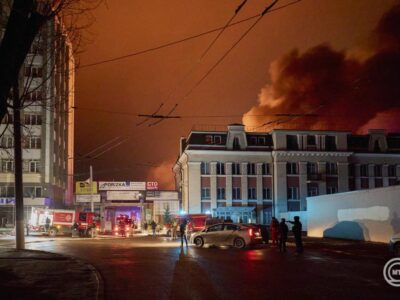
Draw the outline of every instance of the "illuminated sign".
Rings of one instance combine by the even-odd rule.
[[[158,182],[147,182],[146,185],[146,189],[149,190],[158,190]]]
[[[76,195],[75,197],[75,201],[78,203],[87,203],[91,202],[91,198],[93,202],[100,202],[100,194],[94,194],[92,195]]]
[[[124,182],[119,182],[115,181],[109,182],[100,181],[99,184],[99,190],[102,191],[136,191],[140,190],[144,191],[146,188],[146,182],[132,182],[128,181]]]
[[[143,195],[138,191],[107,191],[107,200],[110,201],[120,200],[123,201],[129,201],[140,200],[140,197]]]
[[[80,181],[76,182],[76,188],[75,193],[80,195],[84,195],[97,194],[97,182],[95,181],[92,182],[92,189],[90,189],[90,183],[87,181]]]

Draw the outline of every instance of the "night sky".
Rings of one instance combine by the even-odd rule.
[[[271,116],[253,117],[273,113],[318,113],[321,117],[311,120],[293,119],[277,126],[260,127],[261,131],[282,128],[346,129],[361,132],[369,126],[398,130],[398,83],[388,82],[397,88],[381,101],[382,105],[370,105],[360,121],[347,123],[342,121],[354,116],[353,106],[361,108],[366,94],[380,97],[377,92],[364,88],[372,85],[370,72],[387,63],[391,65],[398,61],[399,39],[392,43],[384,26],[379,27],[379,20],[399,1],[377,0],[304,0],[266,15],[199,86],[186,99],[182,98],[242,34],[253,24],[255,19],[227,28],[203,59],[198,63],[200,56],[218,33],[214,33],[169,47],[109,63],[78,69],[76,75],[75,172],[80,179],[87,179],[89,166],[93,164],[95,180],[113,180],[158,181],[163,189],[174,188],[173,175],[171,169],[179,153],[179,137],[188,135],[193,126],[223,125],[238,122],[251,126],[259,126],[277,118]],[[156,1],[108,0],[93,12],[95,20],[88,33],[92,40],[79,57],[80,65],[89,64],[161,45],[225,25],[241,1],[224,0]],[[162,104],[160,113],[166,114],[179,102],[174,114],[184,118],[167,120],[149,128],[150,122],[137,126],[142,119],[137,114],[151,114]],[[260,13],[270,1],[249,0],[233,21],[237,21]],[[385,89],[386,79],[371,77],[381,81],[380,90]],[[286,0],[277,2],[275,9],[292,1]],[[96,159],[82,159],[87,153]],[[88,153],[104,144],[96,152]],[[337,105],[348,109],[337,110]]]

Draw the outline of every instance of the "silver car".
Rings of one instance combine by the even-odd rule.
[[[260,232],[258,228],[251,226],[247,225],[226,223],[216,224],[209,227],[200,232],[197,232],[192,235],[190,241],[197,247],[202,247],[206,244],[214,245],[219,246],[232,246],[236,248],[244,248],[247,246],[262,243],[262,237]]]

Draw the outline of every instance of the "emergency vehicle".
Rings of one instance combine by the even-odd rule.
[[[114,228],[114,235],[119,236],[125,237],[129,237],[133,232],[132,224],[132,220],[127,216],[129,215],[121,214],[116,219],[116,224]]]
[[[48,234],[51,238],[59,234],[72,234],[73,229],[74,230],[78,231],[81,236],[90,236],[94,233],[98,232],[100,228],[100,222],[98,216],[94,213],[77,211],[73,210],[55,209],[32,208],[32,211],[28,226],[30,233],[35,233]]]

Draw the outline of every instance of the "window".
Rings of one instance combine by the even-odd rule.
[[[355,172],[354,167],[354,165],[353,164],[349,164],[348,167],[348,173],[350,177],[354,177]]]
[[[41,137],[37,136],[29,136],[31,137],[27,137],[26,140],[25,148],[32,149],[40,149],[41,147]]]
[[[210,172],[209,163],[203,162],[201,164],[201,173],[202,175],[206,175],[210,174]]]
[[[217,144],[222,144],[222,140],[221,136],[214,136],[214,143]]]
[[[308,135],[307,138],[307,146],[316,146],[316,136],[312,135]]]
[[[201,199],[204,200],[210,200],[210,188],[201,188]]]
[[[309,184],[307,194],[308,197],[317,196],[319,195],[318,186],[310,186]]]
[[[257,137],[253,136],[254,137],[250,137],[250,143],[248,144],[253,145],[257,145]]]
[[[36,66],[25,66],[25,71],[24,75],[27,77],[37,78],[38,77],[42,77],[42,67]]]
[[[1,147],[4,148],[13,148],[14,146],[14,140],[12,136],[3,136],[1,139]]]
[[[38,186],[34,187],[26,186],[28,187],[24,187],[23,193],[24,197],[32,197],[30,198],[38,197],[42,197],[42,187]]]
[[[236,136],[233,141],[233,150],[240,150],[240,145],[239,140]]]
[[[396,175],[396,165],[389,165],[388,168],[388,176],[391,177],[395,177]]]
[[[256,188],[249,188],[248,191],[248,199],[255,200],[257,199],[256,190]]]
[[[288,135],[286,136],[287,144],[287,149],[290,150],[298,150],[298,145],[297,136],[295,135]]]
[[[217,199],[220,200],[224,200],[225,198],[225,188],[217,188]]]
[[[337,165],[336,163],[332,163],[328,162],[327,164],[326,162],[326,174],[329,175],[337,175]]]
[[[377,177],[382,177],[382,165],[375,165],[374,168],[374,176]]]
[[[266,145],[266,141],[265,137],[258,137],[258,144],[261,145]]]
[[[4,124],[12,124],[13,122],[13,114],[6,114],[2,120],[1,123]]]
[[[15,197],[15,190],[13,186],[0,186],[0,197]]]
[[[368,177],[368,165],[364,164],[362,165],[360,165],[360,176],[363,177]]]
[[[205,138],[205,143],[208,144],[212,144],[214,143],[213,136],[211,135],[206,135]]]
[[[309,162],[308,164],[307,162],[307,174],[312,175],[316,175],[318,172],[318,168],[316,163]]]
[[[289,200],[287,201],[288,211],[299,211],[300,209],[300,201],[291,201]]]
[[[201,202],[201,212],[204,214],[210,214],[211,212],[211,203],[209,202]]]
[[[238,226],[233,224],[225,224],[224,226],[225,230],[234,231],[234,230],[238,230]]]
[[[298,174],[298,172],[297,163],[287,163],[287,174]]]
[[[247,166],[248,175],[255,175],[256,173],[256,164],[254,163],[249,163]]]
[[[298,200],[298,187],[288,187],[288,192],[287,199],[292,200]]]
[[[14,172],[14,161],[12,160],[2,160],[2,172]]]
[[[217,224],[219,225],[210,226],[207,230],[207,232],[209,232],[222,231],[224,228],[224,224]]]
[[[224,163],[218,162],[216,165],[216,171],[217,175],[225,175],[225,168]]]
[[[233,163],[232,166],[232,174],[235,175],[240,175],[241,173],[240,167],[240,163]]]
[[[327,186],[326,191],[327,189],[327,194],[334,194],[338,192],[338,190],[336,186]]]
[[[263,163],[262,166],[262,175],[267,175],[271,174],[270,171],[270,165],[267,163]]]
[[[337,150],[336,143],[336,137],[334,136],[326,136],[325,139],[325,150],[328,151],[335,151]]]
[[[263,200],[270,200],[272,199],[271,194],[271,189],[269,188],[263,188]]]
[[[40,173],[40,161],[36,161],[34,160],[29,162],[29,172],[32,173]]]
[[[241,188],[239,187],[233,187],[232,190],[232,199],[235,200],[240,200],[241,198]]]
[[[24,119],[24,123],[27,125],[41,125],[42,123],[42,116],[38,114],[25,114]]]
[[[43,100],[43,96],[42,91],[38,90],[34,90],[29,92],[25,95],[24,100],[30,102],[38,102]]]

